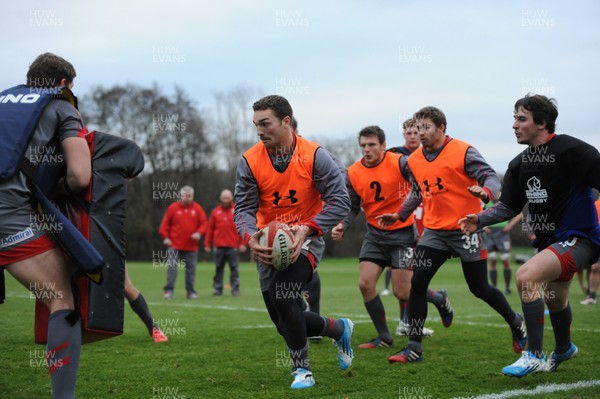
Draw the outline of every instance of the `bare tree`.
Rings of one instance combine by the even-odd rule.
[[[252,145],[256,140],[255,130],[252,123],[252,104],[262,96],[261,89],[244,86],[238,86],[228,91],[219,91],[214,94],[215,103],[214,114],[210,124],[210,131],[214,132],[215,142],[213,143],[219,159],[217,165],[223,169],[230,170],[234,169],[237,164],[242,153]]]
[[[361,150],[355,137],[350,138],[336,138],[322,139],[307,137],[316,141],[330,152],[343,163],[347,167],[349,166],[361,158]]]
[[[196,188],[197,198],[200,203],[212,198],[219,189],[218,183],[221,178],[212,166],[212,149],[205,133],[205,121],[196,106],[183,89],[176,87],[172,95],[164,94],[156,84],[149,88],[129,84],[124,86],[119,85],[108,88],[96,87],[91,94],[83,97],[81,103],[82,115],[90,130],[100,130],[130,139],[139,145],[145,156],[146,165],[143,175],[129,183],[128,195],[129,199],[128,216],[128,253],[131,258],[148,259],[156,248],[162,248],[161,241],[157,233],[158,225],[167,206],[176,199],[179,190],[183,184],[190,184]]]
[[[212,150],[204,132],[205,123],[194,103],[181,88],[176,87],[173,99],[164,94],[156,84],[149,88],[130,84],[122,86],[118,85],[110,88],[95,87],[91,95],[83,97],[82,113],[85,121],[91,129],[101,130],[133,140],[143,149],[148,164],[146,172],[173,170],[180,173],[189,170],[196,170],[204,164],[210,163]]]

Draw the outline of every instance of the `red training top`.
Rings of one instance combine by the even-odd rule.
[[[228,208],[224,208],[221,204],[212,210],[208,223],[204,243],[204,247],[220,247],[237,248],[244,243],[237,230],[234,220],[234,206],[232,203]]]
[[[207,220],[205,212],[201,206],[195,202],[186,206],[179,201],[172,204],[168,207],[159,229],[159,233],[163,239],[168,238],[172,241],[172,248],[184,251],[197,251],[198,247],[198,241],[192,240],[191,235],[197,232],[204,236],[206,230]]]

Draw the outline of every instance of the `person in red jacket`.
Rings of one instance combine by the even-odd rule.
[[[204,242],[205,252],[211,253],[211,246],[214,247],[214,259],[216,268],[213,280],[213,295],[218,296],[222,295],[225,263],[229,263],[230,271],[230,284],[232,295],[239,296],[239,252],[244,253],[247,247],[237,231],[234,219],[233,193],[228,189],[224,189],[220,195],[220,204],[212,211],[209,219]]]
[[[194,189],[190,186],[183,186],[180,191],[180,200],[172,204],[168,207],[159,229],[163,242],[168,248],[169,257],[167,273],[167,281],[164,287],[164,299],[173,299],[174,286],[179,266],[186,268],[185,283],[188,299],[196,299],[198,295],[194,289],[197,258],[197,253],[199,242],[206,229],[207,221],[205,211],[197,202],[193,201]]]

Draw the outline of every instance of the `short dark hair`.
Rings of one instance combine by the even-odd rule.
[[[264,97],[257,101],[253,105],[253,111],[266,110],[271,109],[279,120],[281,120],[287,116],[291,118],[293,117],[293,112],[292,108],[287,99],[281,96],[277,95],[270,95]]]
[[[534,122],[538,125],[546,124],[546,127],[549,133],[555,133],[555,122],[558,116],[557,103],[555,99],[550,99],[544,95],[528,94],[516,102],[514,108],[515,112],[518,111],[518,108],[522,107],[532,114]]]
[[[445,114],[439,109],[435,107],[431,106],[427,106],[422,108],[414,114],[412,119],[416,122],[421,119],[430,118],[437,128],[443,124],[447,129],[447,124]]]
[[[377,137],[380,144],[386,143],[386,139],[384,131],[378,126],[372,125],[374,126],[368,126],[362,129],[359,133],[358,137],[359,143],[361,137],[366,137],[375,136]]]
[[[75,70],[72,64],[63,58],[51,53],[43,53],[36,58],[30,66],[27,75],[27,80],[26,85],[30,87],[57,87],[62,79],[66,79],[67,84],[70,84],[76,76]]]
[[[298,123],[297,119],[293,116],[292,117],[291,126],[293,131],[296,132],[297,132],[298,127]]]

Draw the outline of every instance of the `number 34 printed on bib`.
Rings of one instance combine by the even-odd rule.
[[[461,239],[464,239],[463,248],[467,250],[480,248],[479,247],[479,245],[481,241],[480,238],[480,233],[476,233],[478,234],[466,235],[462,235]]]

